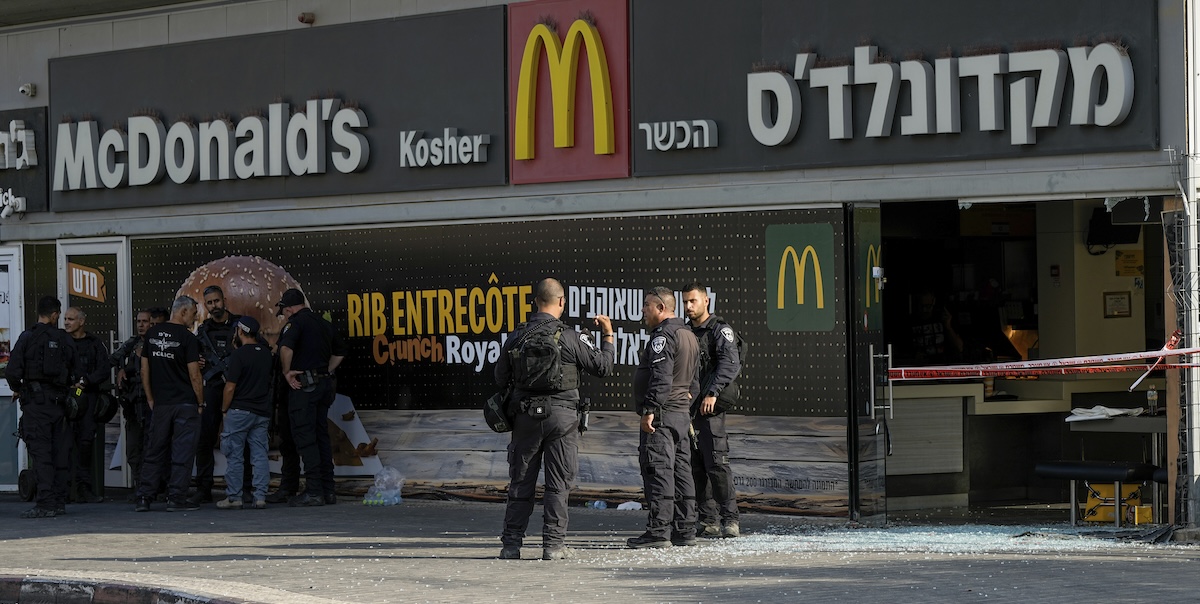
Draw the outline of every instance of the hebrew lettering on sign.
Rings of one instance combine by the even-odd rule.
[[[1068,70],[1072,76],[1071,126],[1117,126],[1127,118],[1132,107],[1134,92],[1133,64],[1126,49],[1108,42],[1093,46],[1037,50],[935,59],[934,64],[918,59],[893,63],[880,55],[876,45],[855,47],[853,64],[818,67],[815,53],[797,53],[793,74],[776,71],[747,73],[747,119],[750,132],[761,145],[776,146],[790,143],[798,131],[801,117],[802,94],[799,82],[808,82],[808,89],[822,91],[828,99],[828,140],[854,139],[852,86],[874,86],[865,134],[869,138],[890,137],[902,82],[907,81],[910,113],[900,117],[900,136],[960,133],[961,124],[960,80],[973,79],[979,91],[975,98],[979,132],[1009,131],[1011,145],[1035,145],[1037,128],[1057,128]],[[1010,74],[1022,76],[1005,88],[1005,76]],[[1005,94],[1009,95],[1006,120]]]
[[[715,148],[718,144],[717,126],[714,120],[698,120],[686,120],[646,123],[639,124],[639,130],[645,134],[647,151],[667,151],[675,149],[686,149]]]

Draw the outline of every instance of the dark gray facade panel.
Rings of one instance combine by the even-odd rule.
[[[949,0],[892,3],[863,0],[828,2],[817,0],[666,0],[632,4],[634,175],[655,175],[1031,157],[1084,153],[1153,150],[1159,146],[1157,3],[1102,0],[1085,5],[1065,0],[1025,0],[968,7]],[[853,137],[830,141],[828,91],[800,81],[801,121],[793,141],[776,147],[762,145],[751,135],[747,118],[747,73],[772,67],[793,75],[797,53],[816,53],[818,67],[854,64],[855,46],[872,44],[891,63],[919,58],[931,64],[939,58],[1097,45],[1111,41],[1127,48],[1134,74],[1134,97],[1128,117],[1117,126],[1071,126],[1072,72],[1068,67],[1057,127],[1036,128],[1036,144],[1014,145],[1011,140],[1010,84],[1029,73],[1003,75],[1003,130],[980,132],[978,80],[965,77],[960,80],[961,131],[953,134],[900,135],[900,117],[911,113],[911,86],[905,81],[900,87],[889,137],[867,138],[866,132],[875,86],[861,83],[852,87]],[[714,119],[720,138],[716,148],[648,150],[640,123]]]
[[[288,102],[294,112],[310,99],[335,98],[362,109],[369,126],[357,130],[369,140],[370,158],[363,170],[342,175],[329,161],[325,174],[274,176],[176,184],[167,177],[153,185],[52,192],[51,204],[56,211],[129,207],[495,185],[506,183],[504,28],[503,6],[416,17],[300,30],[51,60],[52,121],[96,119],[101,133],[136,115],[157,114],[167,127],[185,117],[197,123],[227,116],[235,123],[248,115],[267,115],[270,103]],[[456,128],[459,135],[490,135],[486,163],[400,168],[400,133],[420,129],[426,138],[442,135],[445,128]],[[338,149],[329,137],[329,153]],[[46,161],[53,162],[53,146]]]
[[[24,197],[26,201],[26,211],[46,211],[48,202],[48,177],[50,166],[46,132],[46,112],[45,107],[4,111],[0,111],[0,132],[9,132],[11,123],[15,120],[23,121],[25,129],[34,133],[34,153],[36,153],[37,165],[20,169],[10,166],[0,170],[0,190],[11,190],[14,197]],[[17,154],[22,151],[18,147]]]

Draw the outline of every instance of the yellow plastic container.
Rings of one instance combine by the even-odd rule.
[[[1114,485],[1101,483],[1094,484],[1085,483],[1088,493],[1085,509],[1082,519],[1091,522],[1100,522],[1113,523],[1115,519],[1114,514],[1114,503],[1113,499]],[[1149,506],[1140,506],[1140,485],[1122,485],[1122,492],[1121,513],[1128,517],[1128,510],[1132,507],[1145,507],[1149,510]]]

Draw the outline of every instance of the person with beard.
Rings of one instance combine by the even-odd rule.
[[[212,412],[201,414],[200,430],[196,453],[196,491],[189,501],[194,504],[213,502],[214,469],[215,465],[214,449],[218,444],[222,414],[215,411],[221,408],[226,378],[225,374],[228,357],[233,353],[235,333],[234,324],[241,317],[226,310],[224,291],[218,285],[210,285],[204,289],[204,303],[208,316],[198,328],[196,334],[201,346],[201,358],[200,365],[204,382],[204,407]]]
[[[694,281],[683,288],[685,314],[700,346],[700,400],[694,402],[691,410],[696,446],[692,453],[692,468],[696,487],[698,516],[697,537],[740,537],[739,514],[729,461],[729,441],[726,429],[726,408],[717,402],[722,393],[737,392],[735,380],[742,369],[735,331],[720,317],[710,314],[707,288]]]
[[[104,501],[93,484],[94,449],[97,433],[97,425],[94,413],[102,384],[108,381],[111,368],[107,347],[100,339],[85,330],[86,313],[78,307],[69,307],[64,316],[65,331],[70,337],[75,350],[77,382],[75,386],[83,391],[77,398],[80,409],[77,418],[69,423],[72,435],[71,472],[73,482],[70,499],[74,503],[96,503]]]

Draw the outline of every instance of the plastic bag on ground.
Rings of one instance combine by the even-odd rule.
[[[640,502],[634,501],[627,501],[618,505],[617,510],[641,510],[642,506]]]
[[[391,466],[385,466],[375,475],[375,484],[368,491],[363,500],[363,505],[380,506],[387,506],[399,504],[402,500],[401,493],[404,477],[397,469]]]

